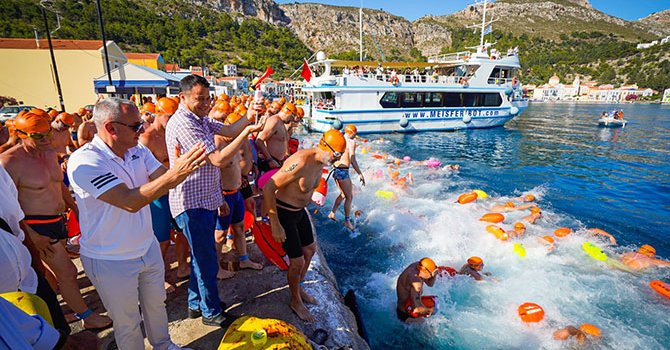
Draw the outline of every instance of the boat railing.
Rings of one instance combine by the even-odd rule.
[[[397,74],[398,82],[401,83],[412,83],[435,84],[439,84],[456,85],[460,84],[463,77],[455,76],[450,76],[430,74]],[[392,74],[386,74],[366,73],[364,74],[354,74],[344,75],[341,77],[349,77],[347,76],[357,77],[362,79],[375,80],[385,82],[393,82]]]
[[[470,51],[463,51],[461,52],[451,53],[439,55],[428,57],[427,62],[432,63],[444,63],[462,60],[466,60],[473,56]]]
[[[489,78],[488,81],[489,84],[503,85],[508,84],[513,84],[513,78]]]

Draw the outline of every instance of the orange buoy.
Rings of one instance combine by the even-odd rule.
[[[670,284],[662,282],[663,281],[658,280],[654,280],[649,283],[649,286],[655,291],[666,298],[670,298]]]
[[[522,321],[526,323],[534,323],[542,321],[544,317],[544,311],[542,307],[534,303],[528,302],[520,305],[518,309],[518,314]]]
[[[572,232],[571,228],[561,227],[554,231],[554,235],[557,237],[562,238],[567,236],[571,234]]]
[[[486,228],[487,231],[495,236],[499,239],[505,241],[509,239],[509,235],[505,232],[505,230],[498,226],[494,225],[488,225]]]
[[[482,216],[479,220],[480,221],[484,221],[494,223],[499,223],[505,220],[505,218],[503,214],[497,213],[487,213]]]
[[[478,196],[476,192],[469,192],[464,194],[463,194],[458,197],[458,203],[463,204],[465,204],[476,200]]]
[[[552,244],[556,242],[555,241],[551,236],[546,235],[546,236],[541,237],[546,241]]]

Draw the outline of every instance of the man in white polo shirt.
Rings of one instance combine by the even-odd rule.
[[[148,204],[168,192],[204,163],[204,148],[202,144],[197,144],[185,154],[180,156],[180,149],[169,150],[178,154],[172,168],[168,170],[158,161],[146,147],[138,143],[139,136],[143,131],[143,124],[137,108],[131,101],[114,98],[107,98],[97,103],[94,109],[93,116],[98,132],[91,142],[77,150],[69,159],[68,172],[80,210],[79,218],[82,234],[80,250],[84,270],[97,290],[114,323],[115,339],[119,349],[144,350],[144,342],[140,324],[143,319],[147,338],[155,350],[179,349],[171,340],[168,333],[164,283],[164,267],[158,243],[152,231],[151,216]]]

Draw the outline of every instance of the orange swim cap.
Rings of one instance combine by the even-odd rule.
[[[357,132],[357,128],[356,126],[352,124],[348,124],[347,126],[346,124],[345,130],[344,128],[346,134],[355,135]]]
[[[570,228],[562,227],[559,228],[558,228],[554,231],[554,235],[557,237],[561,237],[559,238],[565,237],[571,234],[572,232],[572,231]]]
[[[483,264],[483,260],[479,257],[477,256],[473,256],[469,258],[468,257],[467,263],[470,265],[481,265]]]
[[[535,196],[531,194],[528,194],[524,196],[524,200],[527,201],[533,201],[535,200]]]
[[[149,102],[145,103],[144,103],[141,108],[141,112],[148,112],[153,114],[156,113],[156,107],[153,103]]]
[[[67,126],[72,126],[74,123],[75,122],[74,117],[73,115],[65,112],[62,112],[64,113],[60,113],[56,118],[56,121],[60,121],[61,122]]]
[[[231,106],[229,102],[224,100],[219,100],[215,103],[214,108],[215,110],[220,112],[227,113],[231,111],[232,110]]]
[[[286,103],[286,99],[285,97],[281,97],[279,100],[279,103],[284,104]]]
[[[230,99],[230,98],[227,94],[223,93],[219,95],[219,99],[223,100],[224,101],[229,101]]]
[[[432,274],[437,270],[437,266],[435,262],[430,258],[426,257],[423,257],[419,262],[418,268],[426,270],[428,273]]]
[[[52,120],[58,116],[59,114],[58,110],[54,109],[52,109],[48,111],[48,115]]]
[[[329,152],[337,152],[341,154],[345,152],[346,146],[346,141],[342,133],[334,129],[330,129],[324,133],[319,142],[318,147],[323,150]]]
[[[514,224],[514,229],[517,230],[525,229],[525,225],[523,223],[519,222],[518,222]]]
[[[646,244],[643,244],[638,250],[639,253],[650,256],[652,257],[656,255],[656,249],[650,245]]]
[[[536,206],[532,207],[531,206],[530,210],[532,214],[536,214],[541,213],[541,209],[538,207],[534,207]]]
[[[243,117],[243,116],[236,112],[232,112],[234,113],[230,113],[226,118],[224,122],[224,124],[233,124]]]
[[[50,121],[53,117],[50,116],[47,112],[42,109],[36,108],[34,108],[29,111],[25,110],[22,111],[19,115],[22,113],[31,113],[46,119]]]
[[[507,207],[515,207],[515,204],[512,202],[508,202],[504,205]]]
[[[83,108],[79,108],[77,113],[81,116],[83,116],[87,114],[88,114],[88,110],[82,107]]]
[[[585,333],[595,337],[597,337],[601,336],[601,330],[596,326],[591,324],[585,323],[580,326],[579,329]]]
[[[20,114],[15,118],[14,123],[14,127],[17,131],[20,138],[24,139],[28,138],[28,133],[45,133],[52,129],[51,128],[49,121],[43,117],[37,114],[30,112]]]
[[[162,97],[164,98],[160,98],[157,102],[156,107],[157,112],[162,113],[169,115],[170,115],[174,114],[177,110],[179,106],[179,103],[175,102],[175,100],[171,98],[166,97]]]
[[[180,104],[180,97],[176,95],[176,96],[169,97],[174,100],[176,100],[174,101],[178,104]]]
[[[304,114],[304,109],[301,107],[297,107],[297,111],[296,114],[301,118],[303,118],[305,113]]]
[[[292,103],[290,102],[288,102],[284,104],[281,110],[282,112],[289,113],[293,115],[297,114],[297,110],[296,106]]]
[[[242,103],[235,108],[235,112],[236,112],[241,115],[246,115],[246,114],[248,110]]]

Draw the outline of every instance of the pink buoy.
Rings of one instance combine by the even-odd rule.
[[[404,156],[403,159],[403,161],[407,162],[411,161],[411,157],[409,156]]]
[[[279,169],[280,168],[275,168],[277,169],[272,169],[266,172],[262,175],[259,178],[257,182],[259,189],[262,189],[263,187],[270,179]]]
[[[439,160],[435,159],[430,159],[425,162],[426,166],[436,168],[441,166],[441,162]]]

